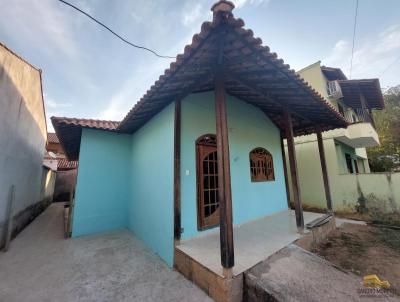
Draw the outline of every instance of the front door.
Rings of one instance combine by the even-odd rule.
[[[199,230],[215,226],[219,224],[219,211],[218,188],[218,170],[217,151],[215,135],[208,134],[210,135],[205,135],[199,138],[196,143],[197,163],[197,195],[198,217],[198,226]]]

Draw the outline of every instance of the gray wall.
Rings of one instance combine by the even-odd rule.
[[[41,201],[42,197],[42,183],[43,171],[42,164],[46,139],[46,127],[41,88],[40,72],[13,54],[0,44],[0,246],[5,221],[7,202],[10,186],[15,184],[15,200],[13,208],[13,212],[16,216],[33,205]]]

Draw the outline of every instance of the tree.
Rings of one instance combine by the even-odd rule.
[[[371,171],[376,172],[389,172],[400,169],[400,85],[387,89],[384,94],[384,99],[385,109],[383,110],[373,112],[376,127],[380,140],[381,144],[380,146],[368,149],[368,155],[370,163]]]

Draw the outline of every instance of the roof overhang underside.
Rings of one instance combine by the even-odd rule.
[[[337,80],[347,80],[347,78],[344,74],[340,68],[335,68],[323,66],[321,66],[321,69],[326,78],[330,81]]]
[[[107,131],[112,132],[117,132],[115,130],[119,123],[118,122],[97,120],[81,119],[72,118],[56,117],[52,117],[51,120],[58,138],[60,142],[62,148],[69,161],[74,161],[78,160],[79,156],[80,146],[81,142],[82,128],[91,129]]]
[[[360,80],[342,80],[338,81],[342,91],[344,103],[354,108],[361,108],[361,101],[360,96],[363,95],[367,104],[368,108],[373,109],[384,109],[384,104],[383,97],[379,81],[378,79],[364,79]]]
[[[119,125],[118,130],[127,133],[133,133],[158,112],[171,102],[181,99],[192,92],[214,90],[214,72],[217,60],[222,57],[226,80],[225,84],[227,93],[253,105],[261,109],[282,131],[285,127],[283,113],[286,108],[292,113],[294,135],[302,135],[314,132],[316,125],[323,130],[330,130],[335,128],[346,127],[346,123],[337,111],[314,90],[310,87],[274,53],[269,52],[269,48],[261,45],[261,39],[253,37],[253,31],[243,29],[244,22],[231,16],[223,22],[205,22],[202,26],[201,33],[194,36],[191,45],[185,47],[184,54],[178,55],[177,60],[159,79],[133,108]],[[220,53],[221,39],[223,39],[223,49]]]
[[[266,47],[261,45],[261,39],[254,37],[252,31],[243,28],[244,22],[240,19],[235,19],[231,13],[221,18],[217,18],[212,22],[204,22],[199,34],[194,35],[191,45],[186,46],[183,54],[177,56],[177,60],[164,73],[129,112],[123,120],[113,131],[125,133],[133,133],[169,104],[175,101],[180,100],[191,93],[210,90],[214,90],[214,73],[217,61],[222,62],[225,78],[226,93],[257,107],[265,113],[285,135],[285,126],[284,113],[286,109],[292,114],[293,131],[295,136],[313,133],[318,126],[322,131],[346,127],[347,123],[339,113],[288,66]],[[61,143],[69,159],[73,160],[78,158],[81,127],[72,126],[70,130],[61,125],[57,125],[53,123]]]

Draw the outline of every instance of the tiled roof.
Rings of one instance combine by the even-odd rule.
[[[214,13],[212,22],[203,22],[200,33],[193,36],[191,44],[186,46],[183,54],[178,55],[175,62],[170,64],[170,68],[166,70],[129,112],[121,122],[112,122],[59,118],[52,118],[53,124],[57,134],[69,159],[78,159],[81,127],[94,128],[125,133],[133,133],[169,104],[194,92],[212,90],[214,86],[214,76],[216,61],[224,61],[225,87],[227,93],[257,107],[266,114],[283,133],[285,128],[284,110],[290,110],[292,117],[294,135],[301,135],[313,133],[317,125],[322,131],[345,127],[347,123],[337,110],[327,101],[278,57],[276,53],[270,52],[269,46],[263,46],[260,38],[254,37],[253,31],[244,28],[244,23],[242,19],[234,17],[230,11],[220,10]],[[68,126],[74,126],[80,129],[73,132],[63,130]],[[221,1],[219,7],[232,4],[226,1]]]
[[[343,96],[343,102],[350,106],[354,108],[362,108],[360,97],[361,93],[365,98],[368,108],[373,109],[384,109],[384,102],[382,92],[380,85],[379,79],[355,79],[351,80],[338,80]]]
[[[65,170],[76,169],[78,165],[78,161],[70,161],[65,158],[57,158],[58,161],[57,166],[57,170]]]
[[[324,66],[321,66],[321,70],[328,80],[332,81],[335,80],[347,80],[347,78],[340,68],[336,68]]]
[[[47,133],[47,139],[48,143],[59,143],[59,140],[56,134],[57,133]]]
[[[82,128],[95,129],[107,131],[115,131],[120,122],[103,120],[87,119],[72,118],[60,117],[50,117],[55,130],[57,136],[64,151],[69,160],[76,160],[78,159]]]
[[[125,133],[133,133],[167,105],[176,100],[181,99],[192,92],[212,90],[214,86],[214,68],[216,63],[221,57],[224,62],[226,81],[225,86],[226,92],[259,108],[283,131],[285,123],[282,112],[284,108],[290,108],[293,119],[293,128],[295,135],[314,133],[316,124],[324,131],[347,126],[346,122],[337,110],[316,91],[312,88],[281,59],[266,46],[262,46],[262,40],[254,35],[252,30],[243,28],[245,24],[242,19],[234,17],[230,11],[220,11],[215,13],[212,22],[203,22],[200,33],[193,36],[192,43],[184,48],[184,53],[178,55],[176,61],[170,64],[170,68],[166,70],[129,112],[119,125],[118,130]],[[227,3],[226,0],[218,3]]]
[[[119,123],[120,122],[114,121],[105,120],[89,119],[77,118],[57,117],[51,117],[52,122],[53,120],[58,124],[72,125],[77,126],[89,128],[107,130],[114,130],[118,127]]]

